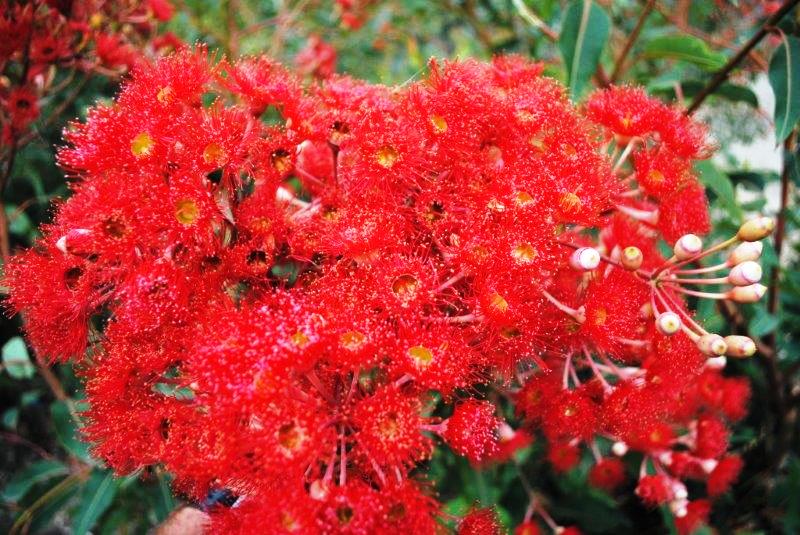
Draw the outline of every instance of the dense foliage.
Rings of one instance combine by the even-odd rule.
[[[300,4],[192,3],[178,10],[162,0],[90,17],[90,3],[5,5],[6,26],[18,28],[5,59],[4,166],[9,220],[4,243],[28,244],[37,236],[31,220],[47,219],[34,246],[4,262],[8,310],[20,314],[31,350],[15,335],[3,348],[4,433],[9,465],[19,465],[3,490],[14,532],[67,524],[74,531],[144,530],[176,507],[171,494],[207,509],[216,532],[495,532],[671,530],[687,533],[710,526],[792,531],[800,522],[791,498],[798,490],[795,339],[797,282],[777,264],[782,251],[794,246],[791,180],[799,180],[793,131],[800,111],[790,86],[798,82],[796,13],[789,5],[621,4],[490,2],[437,3],[347,2]],[[750,88],[768,59],[776,132],[786,151],[781,175],[744,171],[734,141],[771,130]],[[95,106],[65,130],[57,171],[46,162],[48,130],[102,89],[72,79],[75,71],[114,77],[132,69],[117,98]],[[31,52],[48,30],[67,52],[37,68]],[[43,211],[65,172],[71,181],[69,197],[49,216]],[[229,52],[225,59],[200,46],[186,47],[156,21],[172,20],[168,29]],[[756,48],[730,63],[715,48],[737,48],[753,34]],[[116,62],[98,37],[119,30],[113,49],[130,59]],[[419,61],[426,52],[495,58]],[[266,55],[236,59],[240,52],[265,52],[289,60],[285,68]],[[400,85],[382,85],[334,74],[339,70]],[[724,81],[732,68],[743,68],[739,85]],[[59,41],[52,24],[72,28]],[[155,61],[155,52],[183,51]],[[417,36],[399,30],[415,23]]]

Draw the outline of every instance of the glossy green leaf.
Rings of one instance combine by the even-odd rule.
[[[780,46],[773,55],[769,67],[769,80],[775,95],[775,107],[774,114],[776,137],[777,142],[783,142],[792,131],[800,118],[800,38],[785,35]]]
[[[51,415],[58,440],[67,451],[74,456],[86,461],[90,461],[90,456],[88,450],[88,445],[80,439],[79,432],[66,403],[62,401],[56,401],[51,406]]]
[[[113,501],[117,488],[117,483],[112,471],[94,471],[81,491],[79,504],[74,519],[73,534],[78,535],[84,535],[96,524],[98,520],[109,507]]]
[[[590,0],[577,0],[570,3],[565,13],[559,38],[559,46],[565,66],[567,75],[567,80],[571,95],[575,100],[581,96],[591,77],[595,72],[610,32],[610,19],[603,9]]]
[[[731,181],[728,176],[720,171],[708,160],[704,160],[696,163],[695,168],[698,173],[700,181],[717,196],[718,201],[728,212],[732,216],[738,221],[742,221],[743,215],[741,209],[736,201],[735,191]]]
[[[19,472],[10,479],[0,495],[5,502],[17,502],[24,497],[29,490],[35,485],[68,473],[68,469],[66,465],[59,461],[55,460],[41,460],[28,465],[25,469]]]
[[[9,374],[16,379],[30,379],[35,373],[35,367],[31,362],[27,348],[22,338],[17,336],[10,339],[2,348],[2,359],[4,367]]]
[[[722,84],[714,92],[712,96],[717,98],[721,98],[731,102],[742,102],[754,108],[758,108],[759,102],[756,94],[748,87],[727,82]],[[706,86],[705,82],[697,80],[681,81],[680,86],[685,100],[688,101],[700,92]],[[671,99],[676,99],[675,88],[675,84],[658,83],[660,84],[648,84],[648,90]]]
[[[765,312],[762,312],[757,314],[750,322],[749,327],[749,333],[753,336],[758,337],[762,337],[774,331],[780,323],[780,319],[776,316]]]
[[[646,43],[643,52],[645,57],[655,59],[672,59],[691,63],[707,71],[715,71],[720,69],[726,64],[726,58],[724,54],[711,50],[705,42],[698,38],[688,35],[665,35],[653,39]]]

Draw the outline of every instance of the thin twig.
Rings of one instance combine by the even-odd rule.
[[[616,62],[610,78],[610,83],[613,84],[618,80],[623,71],[623,66],[631,49],[637,40],[643,28],[647,18],[655,6],[655,0],[648,0],[632,32],[628,38],[621,53]]]
[[[714,93],[722,83],[726,81],[730,73],[769,32],[786,14],[800,2],[800,0],[786,0],[780,9],[779,9],[763,23],[759,29],[739,50],[726,64],[723,68],[718,71],[711,80],[694,98],[686,113],[690,114],[697,110],[707,97]]]

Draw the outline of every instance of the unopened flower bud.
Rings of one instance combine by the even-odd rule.
[[[712,334],[707,334],[700,337],[696,344],[702,353],[709,356],[720,356],[726,353],[727,347],[725,341],[720,335],[711,333]]]
[[[766,286],[757,283],[745,286],[737,286],[728,291],[726,295],[727,298],[738,303],[753,303],[759,301],[763,296],[767,290]]]
[[[329,490],[327,485],[322,479],[318,479],[311,483],[309,490],[309,494],[312,499],[320,501],[325,500],[329,493]]]
[[[746,222],[741,226],[737,233],[737,238],[746,242],[754,242],[762,239],[769,235],[775,228],[775,223],[774,219],[767,217],[757,217]]]
[[[702,240],[697,236],[693,234],[686,234],[677,240],[673,249],[675,255],[677,259],[683,261],[695,256],[701,252],[703,247]]]
[[[659,332],[663,335],[670,336],[676,333],[681,329],[682,323],[681,318],[674,312],[668,311],[659,315],[656,319],[656,326]]]
[[[681,518],[685,517],[688,513],[687,504],[688,506],[688,500],[685,498],[681,499],[676,499],[670,502],[670,509],[676,518]]]
[[[589,247],[581,247],[573,252],[570,258],[570,264],[574,269],[582,271],[587,271],[595,269],[599,265],[601,257],[599,253],[596,249]]]
[[[56,248],[63,252],[65,254],[73,254],[80,255],[89,253],[88,246],[89,246],[91,231],[87,229],[83,229],[79,228],[70,230],[64,235],[60,237],[56,243]]]
[[[751,357],[756,351],[756,347],[755,343],[751,338],[744,336],[731,335],[724,338],[727,348],[726,355],[733,357]]]
[[[718,464],[718,461],[714,459],[704,459],[699,463],[703,471],[707,474],[709,474],[714,471]]]
[[[687,489],[685,485],[679,481],[675,480],[671,485],[674,497],[678,500],[684,500],[688,498],[688,493]]]
[[[620,257],[620,262],[624,268],[631,271],[635,271],[641,267],[643,260],[643,255],[641,250],[637,247],[633,246],[629,246],[624,249]]]
[[[704,364],[705,367],[712,370],[722,370],[726,366],[727,362],[727,358],[724,356],[719,356],[717,357],[712,357],[707,359]]]
[[[625,455],[628,451],[628,447],[626,443],[621,441],[616,441],[612,446],[611,450],[614,455],[621,457]]]
[[[763,249],[763,244],[760,240],[753,242],[744,242],[740,244],[730,252],[726,264],[732,267],[746,261],[754,261],[760,259]]]
[[[757,263],[753,261],[745,261],[735,266],[730,272],[728,276],[728,279],[731,284],[738,286],[747,286],[756,283],[760,281],[763,273],[761,266]]]

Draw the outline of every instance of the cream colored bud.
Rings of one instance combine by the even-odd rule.
[[[746,261],[754,261],[760,259],[763,249],[763,244],[760,240],[753,242],[744,242],[740,244],[730,252],[726,264],[732,267]]]
[[[709,369],[716,370],[722,370],[726,366],[727,362],[727,358],[724,356],[720,356],[714,357],[709,358],[705,361],[704,366]]]
[[[673,249],[675,255],[678,260],[686,260],[700,253],[703,247],[702,240],[697,236],[693,234],[687,234],[678,239]]]
[[[743,223],[737,233],[737,237],[741,240],[747,242],[754,242],[762,239],[771,234],[775,227],[775,220],[769,217],[758,217]]]
[[[767,287],[757,283],[746,286],[737,286],[728,291],[726,295],[727,298],[738,303],[754,303],[760,300],[766,292]]]
[[[711,333],[712,334],[707,334],[700,337],[696,344],[699,350],[704,354],[710,356],[720,356],[726,353],[727,347],[724,339],[719,335]]]
[[[627,453],[629,448],[626,443],[621,441],[616,441],[612,446],[611,450],[613,454],[619,457],[623,456]]]
[[[763,274],[763,270],[759,264],[753,261],[746,261],[737,265],[729,271],[728,279],[731,284],[738,286],[747,286],[759,282]]]
[[[643,255],[641,250],[637,247],[633,246],[629,246],[624,249],[620,257],[620,261],[624,268],[631,271],[635,271],[641,267],[643,260]]]
[[[674,312],[668,311],[661,314],[657,317],[655,322],[658,330],[662,335],[670,336],[675,334],[681,329],[682,323],[681,318]]]
[[[581,271],[587,271],[595,269],[599,265],[601,258],[600,254],[596,249],[589,247],[581,247],[573,252],[570,258],[570,265],[575,269]]]
[[[739,358],[749,357],[756,353],[756,346],[754,341],[750,338],[745,336],[731,335],[724,338],[727,348],[726,355]]]
[[[312,499],[319,501],[325,500],[329,494],[329,490],[327,485],[322,479],[316,479],[309,487],[309,494]]]
[[[704,459],[699,463],[703,471],[707,474],[709,474],[714,471],[718,464],[718,461],[714,459]]]

